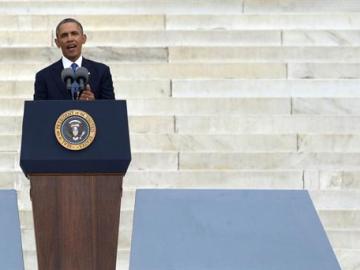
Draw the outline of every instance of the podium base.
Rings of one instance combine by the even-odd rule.
[[[123,175],[118,174],[94,175],[45,175],[35,174],[29,176],[31,184],[31,189],[30,193],[32,202],[38,262],[38,270],[116,270],[116,260],[122,188]]]

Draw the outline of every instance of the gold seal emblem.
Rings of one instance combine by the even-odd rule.
[[[67,149],[76,151],[81,150],[88,147],[93,141],[95,137],[96,133],[96,126],[94,121],[92,117],[87,113],[83,111],[79,110],[69,110],[60,115],[57,120],[55,126],[55,135],[58,141],[61,145]]]

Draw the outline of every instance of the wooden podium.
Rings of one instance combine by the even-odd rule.
[[[30,179],[31,187],[30,193],[32,201],[37,253],[39,270],[116,270],[116,262],[119,220],[122,190],[122,181],[131,160],[126,101],[98,101],[90,102],[68,101],[27,101],[25,104],[22,139],[20,164],[26,176]],[[92,117],[96,127],[96,133],[92,142],[85,148],[81,150],[69,150],[59,143],[55,136],[58,119],[64,112],[84,112]],[[64,121],[62,125],[64,132],[69,132]]]

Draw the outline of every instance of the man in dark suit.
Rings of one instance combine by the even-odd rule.
[[[115,98],[112,79],[109,67],[101,63],[89,60],[82,57],[82,47],[85,43],[87,38],[83,31],[82,25],[76,20],[71,18],[63,19],[57,26],[55,44],[61,49],[63,56],[60,60],[36,73],[35,84],[34,100],[53,100],[72,99],[71,91],[67,91],[65,83],[61,80],[61,73],[63,69],[71,67],[74,69],[77,67],[85,67],[90,72],[89,82],[79,97],[80,100],[111,99]]]

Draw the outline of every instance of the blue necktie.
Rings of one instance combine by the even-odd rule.
[[[78,97],[79,88],[79,84],[75,81],[74,81],[71,86],[71,92],[73,100],[77,99]],[[75,72],[78,67],[78,66],[76,63],[72,63],[71,66],[72,70],[73,70],[75,76]]]

